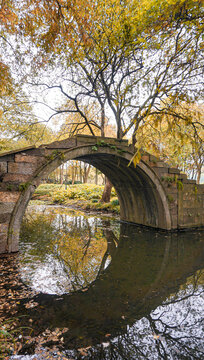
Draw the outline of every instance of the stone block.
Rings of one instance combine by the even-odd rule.
[[[183,178],[183,183],[188,184],[196,184],[196,180],[184,179]]]
[[[166,193],[170,195],[173,194],[174,194],[175,197],[175,194],[178,194],[178,191],[177,186],[173,186],[173,184],[165,184],[164,186]]]
[[[11,164],[9,161],[8,166],[8,173],[16,174],[31,175],[33,174],[37,166],[35,165],[37,164],[28,163],[22,162],[24,163],[19,162],[19,163],[12,162]]]
[[[183,208],[185,209],[189,208],[190,209],[197,207],[197,203],[195,199],[195,197],[189,196],[189,199],[185,200],[183,200]]]
[[[196,184],[197,192],[196,190],[198,197],[199,195],[203,195],[204,198],[204,187],[200,187],[200,184],[199,186],[197,185]],[[195,192],[195,188],[194,186],[194,190]]]
[[[0,254],[8,252],[7,251],[7,234],[1,234],[0,232]]]
[[[180,173],[177,178],[179,180],[184,180],[185,179],[186,180],[187,179],[187,175],[186,174],[182,174]]]
[[[180,170],[176,168],[169,168],[168,170],[169,174],[180,174]]]
[[[77,141],[80,140],[80,141],[84,141],[84,143],[92,143],[96,140],[93,139],[97,139],[97,141],[105,141],[107,143],[117,143],[123,145],[128,145],[128,140],[124,139],[119,139],[111,137],[109,137],[93,136],[80,134],[76,136]],[[67,140],[69,140],[68,138]]]
[[[42,147],[47,145],[42,145],[38,148],[30,149],[26,150],[25,154],[31,156],[39,156],[41,157],[45,156],[45,148]]]
[[[201,207],[203,206],[204,209],[204,196],[202,195],[197,195],[196,199],[197,201],[198,206]]]
[[[10,162],[14,161],[14,154],[7,155],[9,154],[5,153],[5,155],[1,154],[0,157],[0,163],[3,162],[12,161]]]
[[[20,193],[18,192],[12,192],[8,191],[6,192],[0,192],[0,202],[16,202],[18,199],[20,195]]]
[[[159,168],[163,168],[167,173],[168,169],[167,171],[168,168],[168,165],[161,161],[156,161],[158,162],[154,165]]]
[[[141,160],[145,162],[149,162],[149,155],[142,155]]]
[[[172,216],[171,214],[172,228],[173,229],[177,229],[178,225],[178,218],[177,214],[173,214]]]
[[[186,215],[185,213],[183,216],[183,221],[182,225],[184,228],[187,227],[192,227],[196,226],[195,216],[190,213]]]
[[[159,159],[153,155],[150,154],[149,156],[150,162],[154,163],[155,165],[159,160]]]
[[[9,182],[9,184],[2,182],[0,182],[0,191],[2,192],[13,191],[11,192],[19,191],[19,186],[16,184],[10,184]]]
[[[9,224],[1,223],[0,224],[0,234],[7,234],[8,232],[8,230]]]
[[[9,223],[11,215],[11,213],[2,213],[4,214],[0,214],[0,224],[5,223]]]
[[[74,146],[78,146],[83,144],[85,144],[83,145],[88,144],[86,145],[96,143],[102,140],[106,142],[107,142],[107,139],[105,139],[95,136],[79,135],[77,135],[75,139],[76,143],[77,144]]]
[[[71,139],[67,139],[60,141],[56,141],[50,144],[46,145],[43,146],[47,148],[48,149],[68,149],[74,147],[76,147],[78,145],[76,141],[76,138],[69,138]],[[93,142],[96,140],[92,139],[92,143]]]
[[[156,167],[155,166],[154,171],[156,171],[156,172],[159,176],[160,177],[164,177],[168,176],[168,172],[167,174],[168,168],[162,167]]]
[[[7,162],[0,162],[0,175],[7,173]]]
[[[183,200],[187,200],[192,199],[190,200],[196,199],[194,198],[199,196],[197,195],[196,195],[194,187],[193,188],[191,184],[190,186],[187,187],[189,188],[184,187],[183,190]]]
[[[30,175],[26,175],[16,174],[7,173],[7,175],[6,173],[3,179],[3,182],[16,183],[18,184],[28,182],[31,178],[31,176]]]
[[[26,155],[20,154],[16,154],[15,157],[15,162],[35,164],[39,164],[38,165],[44,162],[44,158],[39,156]]]
[[[176,217],[178,213],[178,209],[177,205],[175,206],[171,207],[173,208],[170,207],[170,211],[171,215],[176,215]]]
[[[190,192],[195,189],[194,188],[192,185],[192,184],[187,183],[183,181],[183,191],[186,192]]]
[[[202,217],[204,214],[204,209],[202,208],[196,208],[194,213],[197,218],[202,219]]]
[[[12,213],[13,210],[15,205],[15,202],[11,202],[9,203],[5,202],[5,203],[0,202],[0,214]]]

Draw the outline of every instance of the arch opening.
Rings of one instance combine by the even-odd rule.
[[[159,187],[161,186],[156,176],[144,163],[138,164],[135,169],[132,165],[128,167],[129,159],[108,154],[97,154],[92,157],[88,155],[76,158],[80,160],[87,162],[97,168],[108,177],[115,188],[120,202],[120,216],[121,220],[147,226],[156,228],[169,229],[170,221],[166,213],[167,204],[163,203],[164,197],[161,196]]]

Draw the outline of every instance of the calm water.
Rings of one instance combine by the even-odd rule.
[[[33,306],[23,307],[22,314],[33,319],[32,327],[35,333],[48,339],[42,346],[52,348],[53,342],[49,341],[49,332],[60,332],[61,338],[57,343],[62,355],[70,359],[198,359],[204,359],[204,325],[203,321],[204,309],[204,271],[203,232],[193,232],[169,234],[120,223],[116,220],[106,217],[88,216],[81,212],[71,211],[62,207],[30,207],[22,226],[19,264],[19,270],[23,283],[36,291],[32,301]],[[22,351],[28,354],[30,360],[35,352],[35,346],[31,349]]]

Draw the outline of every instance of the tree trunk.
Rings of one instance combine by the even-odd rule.
[[[90,171],[91,165],[84,164],[84,169],[83,182],[86,183],[87,183],[88,179],[88,176]]]
[[[98,185],[98,170],[99,169],[95,168],[95,185]]]
[[[60,169],[60,184],[63,184],[64,180],[64,164],[61,164]]]
[[[110,202],[111,193],[112,185],[112,184],[108,178],[106,176],[106,181],[104,189],[101,200],[99,201],[104,202],[106,202],[104,203]]]
[[[110,202],[111,192],[112,187],[112,183],[110,181],[106,176],[105,178],[105,184],[103,193],[100,202],[104,202],[106,203]],[[104,105],[105,105],[104,103],[102,107],[101,124],[101,136],[105,136],[105,110]],[[122,134],[121,133],[121,126],[119,126],[117,134],[117,136],[119,139]],[[98,174],[96,171],[97,181],[98,183]]]
[[[201,173],[201,167],[200,167],[197,172],[197,176],[196,183],[199,184],[200,183]]]
[[[101,136],[104,137],[105,135],[105,106],[104,108],[105,104],[103,103],[101,103]]]
[[[72,171],[72,185],[74,185],[77,173],[77,164],[74,164],[73,162]]]
[[[80,161],[79,165],[80,163],[80,181],[82,184],[82,163]]]

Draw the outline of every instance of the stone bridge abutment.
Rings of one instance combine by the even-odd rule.
[[[161,229],[171,230],[201,227],[203,223],[203,211],[204,185],[198,185],[192,180],[188,180],[185,174],[181,174],[178,169],[170,167],[150,154],[144,153],[136,169],[132,164],[128,166],[133,154],[133,148],[124,140],[120,141],[112,138],[104,138],[81,135],[36,148],[32,147],[1,154],[0,159],[0,253],[18,251],[18,243],[21,221],[31,196],[42,180],[46,176],[64,162],[75,159],[86,162],[94,166],[104,173],[111,181],[117,192],[120,204],[120,220]]]

